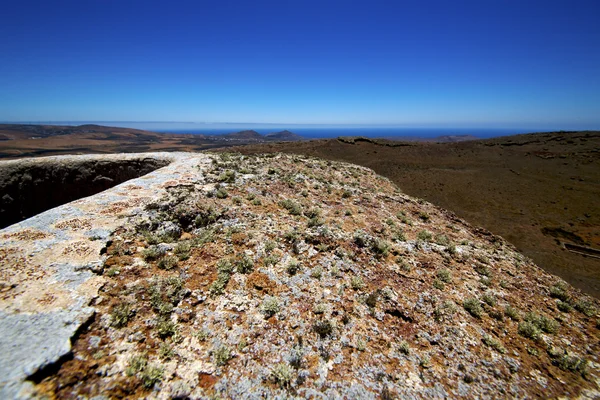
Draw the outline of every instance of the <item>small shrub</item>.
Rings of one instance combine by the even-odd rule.
[[[321,216],[321,210],[317,208],[310,208],[310,209],[304,212],[304,214],[307,218],[311,219],[312,218],[317,218]]]
[[[519,323],[518,329],[518,333],[525,337],[533,340],[537,340],[541,331],[536,325],[530,322],[526,321]]]
[[[389,253],[390,248],[390,244],[386,241],[378,238],[373,241],[372,251],[378,256],[382,257],[386,257]]]
[[[443,320],[445,316],[451,316],[456,313],[457,310],[455,304],[451,301],[445,301],[444,303],[437,307],[435,309],[433,314],[436,321],[439,322]]]
[[[420,240],[426,242],[430,241],[432,239],[432,235],[429,231],[425,230],[422,230],[418,233],[417,238]]]
[[[463,306],[467,312],[469,312],[473,317],[480,318],[483,312],[483,310],[480,303],[478,299],[474,298],[469,298],[463,302]]]
[[[435,279],[433,283],[433,287],[439,290],[443,291],[445,289],[445,285],[441,280],[437,279]]]
[[[271,371],[271,376],[274,382],[278,384],[281,388],[289,387],[293,377],[293,371],[288,364],[284,363],[278,363]]]
[[[568,303],[564,301],[558,300],[557,301],[557,308],[561,311],[567,313],[568,313],[573,310],[573,307]]]
[[[328,320],[321,320],[323,321],[318,321],[313,324],[313,330],[323,338],[328,336],[332,334],[334,328],[332,322]]]
[[[225,188],[221,187],[215,192],[215,196],[220,199],[224,199],[228,197],[228,193]]]
[[[446,235],[440,234],[441,235],[436,235],[435,240],[436,244],[444,246],[448,246],[450,243],[450,241]]]
[[[289,242],[292,243],[293,243],[299,240],[300,236],[299,232],[295,230],[290,230],[284,234],[284,239]]]
[[[265,243],[265,252],[268,253],[269,253],[274,250],[277,246],[276,242],[271,240],[270,240]]]
[[[492,307],[495,306],[495,305],[497,301],[496,297],[493,294],[489,293],[485,293],[482,298],[483,301],[487,304]]]
[[[133,314],[133,310],[132,310],[130,305],[126,303],[123,303],[113,307],[111,314],[111,325],[118,328],[125,326]]]
[[[421,359],[419,365],[424,368],[429,368],[431,365],[431,360],[429,356],[428,355],[424,355]]]
[[[126,375],[131,376],[135,375],[145,369],[148,363],[147,358],[145,354],[140,354],[142,355],[133,356],[129,361],[128,365],[126,369]]]
[[[368,240],[365,235],[364,232],[360,231],[356,231],[354,235],[354,242],[358,247],[362,248],[367,246],[368,242]]]
[[[175,353],[172,347],[167,343],[163,343],[160,345],[159,350],[159,357],[163,359],[170,359],[174,357]]]
[[[408,342],[403,340],[403,341],[400,342],[399,347],[399,351],[404,354],[407,355],[409,355],[410,351],[410,346]]]
[[[539,315],[533,312],[525,314],[524,321],[531,323],[536,326],[540,330],[551,334],[555,333],[558,329],[559,325],[557,321],[544,315]]]
[[[107,276],[109,277],[113,277],[119,275],[120,271],[119,269],[115,267],[111,267],[106,273]]]
[[[267,296],[269,297],[265,297],[261,306],[261,310],[265,315],[265,316],[269,318],[276,314],[280,311],[280,305],[278,299],[275,297]]]
[[[552,363],[558,367],[562,370],[580,374],[586,379],[588,371],[588,361],[582,358],[575,356],[570,355],[562,349],[550,347],[548,350],[548,354],[552,360]]]
[[[228,170],[224,172],[216,179],[220,182],[233,183],[235,182],[236,175],[235,171],[231,170]]]
[[[209,290],[211,294],[216,296],[222,294],[224,291],[230,279],[230,274],[223,273],[219,273],[216,280],[214,281]]]
[[[490,309],[489,311],[488,309],[488,314],[493,318],[499,321],[503,321],[504,317],[504,315],[501,311],[494,309]]]
[[[496,339],[491,336],[486,334],[483,338],[482,340],[485,345],[490,347],[502,354],[506,354],[506,350],[500,341]]]
[[[487,266],[482,264],[476,264],[476,265],[474,268],[477,273],[484,276],[488,278],[491,278],[491,272]]]
[[[286,199],[288,200],[283,200],[279,202],[279,205],[285,209],[292,215],[301,215],[302,213],[302,207],[297,203],[292,200]]]
[[[191,242],[179,242],[176,246],[174,250],[174,252],[181,261],[186,260],[190,257],[191,246]]]
[[[362,337],[358,337],[356,341],[356,349],[362,352],[363,351],[365,351],[366,347],[366,343],[364,339]]]
[[[236,260],[236,264],[237,272],[244,274],[250,273],[254,268],[254,263],[252,259],[247,255],[244,253],[243,255]]]
[[[160,259],[157,265],[159,269],[170,270],[177,266],[178,259],[176,257],[168,255]]]
[[[266,256],[263,260],[263,264],[268,267],[268,266],[272,266],[277,264],[278,261],[279,263],[279,257],[274,255],[268,255],[270,256]]]
[[[300,267],[300,263],[296,260],[291,260],[288,264],[286,268],[286,270],[289,275],[294,275],[299,271]]]
[[[351,287],[355,290],[359,290],[363,289],[365,285],[361,277],[359,276],[355,276],[351,278]]]
[[[401,229],[397,229],[393,231],[392,237],[394,240],[403,242],[406,241],[406,237],[404,233]]]
[[[161,257],[164,253],[164,252],[160,250],[157,246],[151,246],[148,248],[143,250],[142,252],[142,256],[145,261],[152,261],[156,260]]]
[[[313,309],[313,313],[319,315],[317,314],[322,314],[326,312],[327,308],[325,304],[321,303],[317,304],[316,304]]]
[[[317,216],[318,217],[314,217],[310,218],[307,224],[308,228],[310,228],[324,225],[325,223],[325,221],[321,218]]]
[[[174,322],[169,319],[159,319],[156,325],[156,330],[159,337],[163,338],[163,339],[174,335],[177,331],[177,326]]]
[[[592,317],[595,316],[597,311],[594,306],[592,302],[587,300],[582,299],[577,301],[574,305],[575,309],[583,314],[588,317]]]
[[[213,351],[213,362],[218,366],[222,366],[226,365],[231,358],[231,355],[230,350],[227,346],[223,345],[222,345]]]
[[[481,277],[480,282],[483,285],[487,287],[491,287],[493,286],[493,282],[492,279],[489,278],[484,276],[485,277]]]
[[[368,307],[373,308],[375,307],[379,298],[379,294],[377,290],[372,292],[366,297],[365,302],[365,303]]]
[[[314,278],[317,279],[321,279],[323,271],[321,267],[317,267],[313,268],[310,275]]]
[[[568,302],[570,297],[568,293],[568,289],[567,285],[563,282],[558,282],[557,284],[553,285],[550,289],[550,296],[554,298],[556,298],[564,302]]]
[[[450,283],[452,279],[451,276],[451,272],[447,269],[445,268],[438,271],[437,274],[438,279],[445,283]]]
[[[203,329],[201,329],[196,332],[192,335],[194,336],[201,342],[205,341],[209,336],[209,332]]]
[[[420,212],[419,215],[419,219],[420,219],[425,222],[429,221],[430,219],[430,217],[428,213],[426,212]]]
[[[217,269],[218,273],[229,274],[233,273],[234,267],[229,259],[220,259],[217,263]]]

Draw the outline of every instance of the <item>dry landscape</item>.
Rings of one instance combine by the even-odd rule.
[[[330,140],[246,146],[234,149],[245,154],[275,152],[302,154],[354,163],[368,167],[391,180],[407,194],[424,199],[453,212],[475,225],[484,227],[515,245],[519,251],[530,257],[545,270],[562,278],[600,299],[600,188],[600,131],[539,133],[457,143],[406,143],[372,140]]]
[[[539,268],[503,239],[425,201],[408,196],[388,180],[363,167],[297,155],[266,155],[161,153],[144,156],[170,165],[91,197],[62,206],[0,231],[3,242],[0,350],[9,356],[10,363],[0,362],[0,389],[5,397],[93,398],[97,396],[139,398],[326,398],[565,397],[593,398],[600,395],[599,302]],[[73,158],[56,158],[55,163],[75,162]]]

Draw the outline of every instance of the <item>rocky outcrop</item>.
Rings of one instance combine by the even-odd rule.
[[[236,398],[324,397],[328,398],[535,397],[594,397],[599,395],[598,301],[584,295],[556,277],[546,274],[501,238],[470,225],[449,212],[405,195],[387,180],[362,167],[297,156],[257,156],[163,153],[143,155],[169,165],[93,196],[52,209],[1,231],[0,266],[0,351],[11,356],[0,358],[0,394],[3,398],[45,396],[61,397]]]
[[[146,174],[165,165],[166,161],[141,155],[114,155],[108,156],[71,157],[50,157],[39,159],[14,160],[0,163],[0,191],[2,195],[0,199],[0,227],[5,227],[42,212],[46,210],[77,199],[95,194],[126,181]]]

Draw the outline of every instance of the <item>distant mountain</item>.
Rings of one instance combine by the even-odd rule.
[[[221,136],[223,138],[233,139],[244,140],[264,140],[264,136],[259,133],[253,130],[245,130],[243,131],[226,134]]]
[[[266,135],[265,134],[265,139],[269,140],[284,141],[298,141],[303,140],[305,139],[301,136],[287,130],[283,130],[285,131],[277,132],[270,133]]]

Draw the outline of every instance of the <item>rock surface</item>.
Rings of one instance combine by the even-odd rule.
[[[501,238],[473,227],[448,212],[407,195],[367,168],[298,156],[254,156],[171,153],[151,153],[142,156],[171,164],[91,197],[60,206],[0,231],[0,351],[0,396],[4,398],[50,397],[67,398],[119,397],[178,398],[267,398],[314,397],[334,398],[551,397],[599,397],[599,303],[534,265]]]

